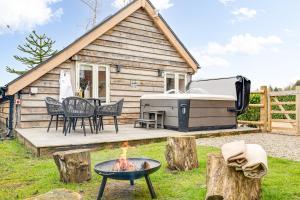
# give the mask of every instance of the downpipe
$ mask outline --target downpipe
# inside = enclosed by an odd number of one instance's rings
[[[9,117],[7,129],[6,137],[9,138],[13,139],[14,138],[13,125],[14,108],[14,96],[10,96],[8,97],[9,99],[9,106],[10,104],[9,113]]]

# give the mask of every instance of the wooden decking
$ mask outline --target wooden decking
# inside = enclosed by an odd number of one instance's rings
[[[120,125],[118,134],[115,133],[113,126],[105,126],[105,130],[98,134],[87,133],[86,138],[79,128],[75,133],[71,133],[66,136],[63,135],[61,129],[56,131],[52,128],[48,134],[45,128],[20,129],[16,129],[16,133],[18,140],[22,143],[36,156],[43,156],[52,155],[53,152],[72,149],[83,148],[100,149],[118,147],[125,141],[129,141],[130,145],[137,145],[155,142],[165,141],[169,136],[180,135],[194,135],[196,138],[213,137],[259,132],[259,129],[245,128],[233,129],[210,131],[200,131],[184,133],[170,130],[160,129],[151,129],[133,128],[133,125]]]

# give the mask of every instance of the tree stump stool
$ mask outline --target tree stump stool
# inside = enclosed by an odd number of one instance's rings
[[[56,164],[58,168],[60,175],[60,179],[62,182],[69,183],[81,183],[85,181],[87,181],[91,179],[91,167],[90,150],[86,149],[84,150],[74,150],[57,152],[53,154],[53,157]]]
[[[261,179],[252,179],[245,177],[242,171],[236,171],[236,169],[232,167],[228,167],[225,162],[221,154],[208,154],[206,182],[207,188],[206,200],[260,200],[261,184]]]
[[[191,136],[178,136],[174,137],[169,137],[167,141],[165,156],[167,161],[168,167],[169,169],[174,170],[185,171],[194,169],[199,167],[198,159],[197,155],[196,142],[195,137]]]

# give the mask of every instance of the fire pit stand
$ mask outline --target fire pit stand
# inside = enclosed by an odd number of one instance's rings
[[[95,172],[103,177],[102,182],[99,189],[97,200],[101,200],[102,199],[105,188],[107,181],[108,177],[109,178],[117,180],[129,180],[131,185],[134,185],[134,180],[139,179],[143,177],[145,178],[149,191],[151,195],[152,199],[156,199],[157,197],[155,192],[151,181],[149,175],[155,172],[161,167],[161,163],[158,161],[150,159],[144,158],[128,158],[128,162],[129,161],[134,164],[137,168],[136,170],[132,171],[114,171],[112,170],[114,165],[117,161],[118,160],[113,160],[100,163],[95,165],[95,169],[94,167]],[[147,164],[147,168],[144,167],[146,162]]]

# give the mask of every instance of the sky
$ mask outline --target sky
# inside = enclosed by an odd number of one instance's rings
[[[294,0],[184,0],[151,0],[177,35],[197,60],[202,67],[193,78],[211,78],[241,75],[245,76],[251,80],[253,89],[257,88],[262,85],[270,85],[280,87],[284,87],[295,82],[300,78],[300,11],[300,0]],[[55,48],[59,50],[65,47],[87,31],[86,26],[89,22],[90,14],[87,6],[79,0],[0,0],[0,85],[4,85],[17,77],[5,71],[5,66],[10,66],[19,69],[25,69],[23,65],[14,60],[13,55],[22,55],[17,49],[18,44],[24,44],[26,36],[34,29],[39,33],[44,33],[55,41]],[[123,6],[125,0],[101,0],[98,12],[98,22],[114,13]]]

